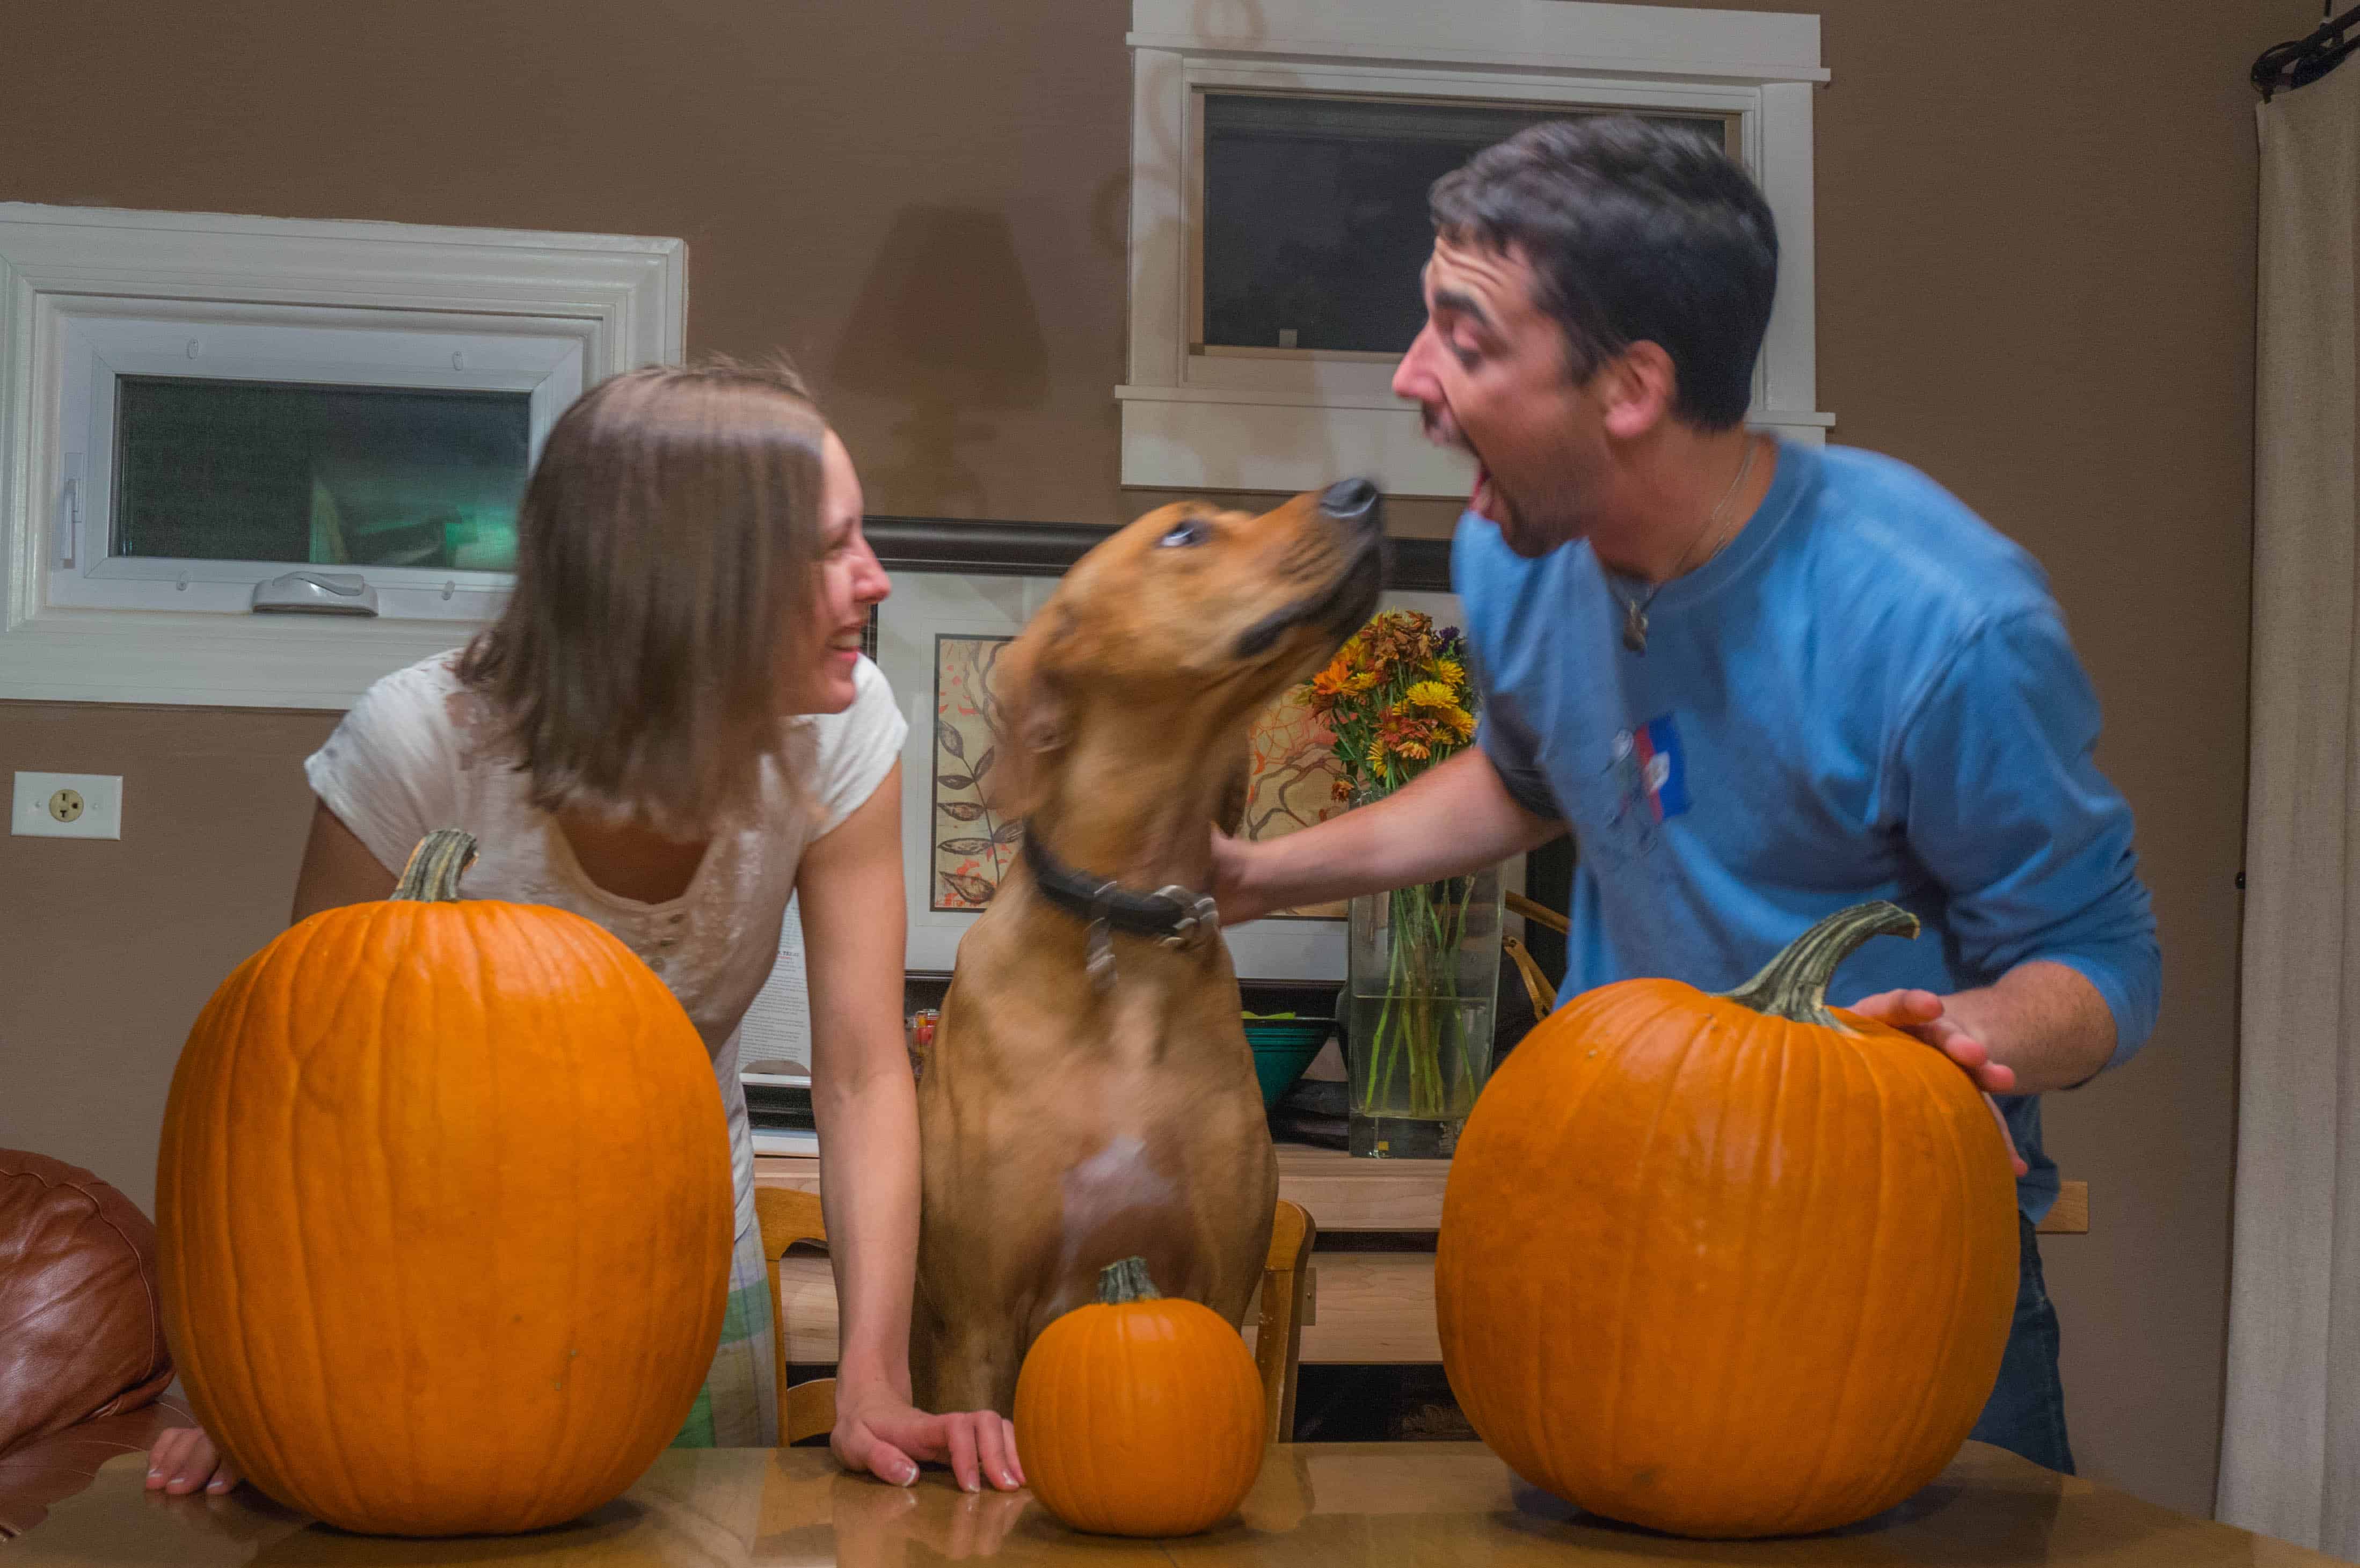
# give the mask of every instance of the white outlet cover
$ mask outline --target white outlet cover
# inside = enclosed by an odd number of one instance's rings
[[[11,829],[15,835],[120,840],[122,785],[121,777],[21,771],[15,774]],[[71,822],[58,822],[49,811],[49,800],[60,789],[71,789],[81,796],[84,806],[80,815]]]

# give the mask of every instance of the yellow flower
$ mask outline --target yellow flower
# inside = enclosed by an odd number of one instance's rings
[[[1454,688],[1463,685],[1466,680],[1465,670],[1461,663],[1455,659],[1446,658],[1435,660],[1427,667],[1437,679]]]
[[[1412,739],[1403,739],[1395,743],[1395,749],[1400,756],[1415,760],[1424,760],[1430,756],[1429,748],[1421,742]]]
[[[1442,722],[1450,727],[1458,735],[1461,742],[1471,740],[1475,726],[1472,717],[1463,708],[1452,706],[1439,715]]]
[[[1356,694],[1371,689],[1379,683],[1379,677],[1373,672],[1363,671],[1349,678],[1343,688],[1347,693]]]
[[[1426,708],[1457,709],[1455,693],[1447,686],[1438,681],[1428,681],[1414,683],[1404,694],[1404,700],[1413,706]]]
[[[1382,738],[1372,738],[1369,745],[1367,755],[1367,760],[1371,772],[1382,774],[1384,765],[1385,749]]]

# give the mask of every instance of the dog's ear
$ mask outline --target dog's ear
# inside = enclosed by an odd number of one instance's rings
[[[978,783],[995,813],[1007,822],[1028,817],[1046,800],[1057,753],[1065,746],[1070,713],[1053,659],[1046,656],[1055,633],[1044,614],[1010,643],[1002,646],[986,678],[986,710],[994,735],[991,770]]]
[[[1215,824],[1224,833],[1233,837],[1242,831],[1251,793],[1252,767],[1251,748],[1250,744],[1240,755],[1225,780],[1215,815]]]

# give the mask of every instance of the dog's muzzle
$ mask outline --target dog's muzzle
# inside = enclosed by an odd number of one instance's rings
[[[1252,659],[1270,650],[1290,628],[1311,624],[1335,634],[1339,639],[1359,627],[1373,613],[1381,598],[1387,555],[1382,520],[1382,495],[1374,485],[1362,477],[1337,481],[1320,494],[1321,514],[1348,531],[1349,560],[1325,590],[1258,622],[1240,636],[1236,648],[1237,657]]]

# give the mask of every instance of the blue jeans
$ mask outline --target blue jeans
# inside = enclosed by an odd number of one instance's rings
[[[2002,1447],[2050,1469],[2071,1475],[2075,1469],[2067,1436],[2062,1388],[2058,1367],[2060,1332],[2057,1315],[2047,1294],[2033,1223],[2019,1211],[2020,1275],[2013,1323],[1994,1391],[1970,1435],[1972,1439]]]

